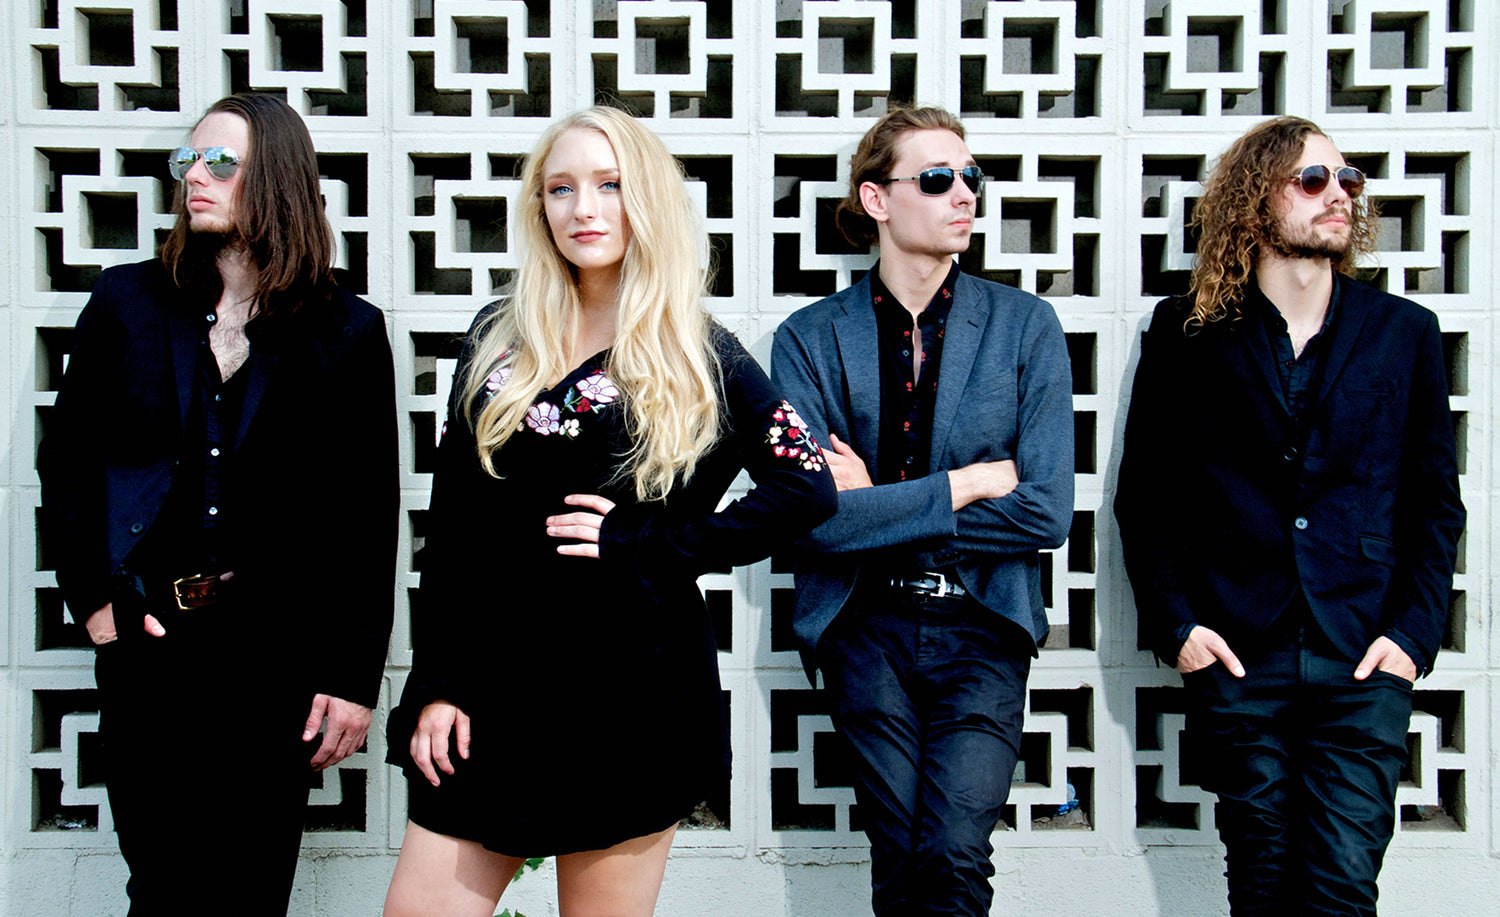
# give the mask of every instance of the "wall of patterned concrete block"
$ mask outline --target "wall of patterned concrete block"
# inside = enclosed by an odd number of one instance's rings
[[[35,452],[69,348],[71,325],[101,267],[147,258],[170,220],[165,154],[213,99],[244,88],[282,93],[312,127],[340,249],[341,282],[385,309],[395,349],[400,402],[403,524],[386,704],[398,694],[412,655],[408,594],[416,585],[437,419],[453,373],[454,336],[507,280],[516,262],[507,220],[518,160],[551,118],[606,99],[643,116],[684,161],[719,267],[710,307],[762,360],[784,315],[855,280],[873,259],[839,239],[830,219],[856,139],[891,103],[915,100],[959,111],[989,180],[965,269],[1044,295],[1059,311],[1073,354],[1078,498],[1070,541],[1044,561],[1051,636],[1033,672],[1022,760],[997,844],[997,913],[1198,915],[1224,909],[1213,808],[1184,749],[1178,680],[1142,652],[1110,514],[1123,413],[1142,324],[1156,298],[1182,288],[1191,254],[1183,219],[1207,166],[1233,137],[1266,115],[1311,116],[1366,173],[1384,214],[1381,251],[1367,266],[1376,283],[1437,310],[1444,326],[1469,520],[1440,668],[1418,687],[1399,827],[1383,885],[1388,908],[1481,914],[1498,895],[1495,770],[1500,713],[1491,701],[1500,655],[1490,616],[1494,358],[1495,151],[1500,110],[1494,49],[1500,26],[1483,0],[139,0],[11,0],[0,32],[0,236],[9,255],[0,293],[0,405],[0,496],[8,547],[1,571],[0,700],[0,911],[25,915],[123,914],[123,874],[99,777],[91,656],[35,537]],[[735,749],[735,776],[677,841],[659,912],[668,915],[866,914],[868,868],[857,808],[832,748],[829,721],[799,669],[789,627],[790,573],[776,560],[703,577],[718,630]],[[376,914],[402,836],[405,797],[377,731],[367,750],[324,776],[313,797],[294,914]],[[556,912],[548,867],[519,881],[509,904],[534,917]],[[182,842],[204,845],[231,831],[208,798]],[[213,767],[187,724],[182,749],[163,750],[163,780],[179,765]],[[1059,819],[1070,785],[1081,806]],[[215,754],[253,754],[230,739]],[[625,748],[615,754],[671,754],[671,749]]]

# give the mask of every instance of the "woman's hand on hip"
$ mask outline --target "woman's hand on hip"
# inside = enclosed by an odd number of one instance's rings
[[[586,507],[592,512],[582,511],[550,516],[546,520],[546,534],[551,537],[577,540],[577,544],[562,544],[557,547],[557,553],[566,555],[599,558],[598,542],[604,516],[615,507],[615,503],[599,495],[573,494],[565,497],[564,502],[570,505]]]

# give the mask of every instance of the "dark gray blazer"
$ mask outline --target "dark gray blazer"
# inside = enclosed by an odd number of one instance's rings
[[[846,602],[872,550],[908,544],[922,553],[924,567],[955,565],[963,584],[982,604],[1025,629],[1039,645],[1048,631],[1041,590],[1038,550],[1060,547],[1069,533],[1073,509],[1074,479],[1071,372],[1064,334],[1052,308],[1038,297],[1001,285],[960,274],[944,340],[931,437],[929,477],[840,493],[837,514],[807,536],[797,562],[794,626],[810,676],[820,636]],[[880,410],[878,339],[868,274],[857,284],[795,313],[775,333],[771,371],[773,381],[825,445],[830,432],[849,444],[877,477]],[[1021,484],[1004,498],[981,500],[953,513],[947,470],[1004,458],[1017,462]]]

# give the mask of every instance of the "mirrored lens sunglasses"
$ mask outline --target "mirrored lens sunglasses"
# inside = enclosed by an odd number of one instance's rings
[[[219,146],[207,148],[201,151],[186,147],[179,147],[169,155],[169,170],[174,179],[179,181],[183,180],[193,165],[201,156],[208,171],[215,179],[228,180],[234,176],[241,161],[240,156],[231,148]]]
[[[1362,193],[1366,178],[1363,172],[1354,167],[1346,166],[1335,171],[1324,165],[1309,165],[1289,180],[1299,183],[1303,192],[1311,197],[1321,194],[1327,187],[1331,177],[1336,175],[1339,184],[1350,198],[1356,198]]]
[[[984,176],[979,166],[969,166],[958,170],[946,167],[937,167],[926,170],[916,176],[900,178],[888,178],[881,180],[880,184],[915,181],[920,192],[927,195],[939,195],[948,192],[953,185],[956,176],[961,177],[967,187],[974,193],[979,193]]]

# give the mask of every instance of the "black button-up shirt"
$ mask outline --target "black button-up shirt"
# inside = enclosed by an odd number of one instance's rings
[[[155,580],[224,572],[232,567],[226,533],[232,531],[233,454],[254,354],[227,380],[222,379],[208,336],[216,318],[210,305],[200,318],[193,394],[183,434],[181,456],[173,470],[172,484],[156,522],[126,560],[126,567],[135,574]]]
[[[1306,410],[1310,405],[1310,398],[1320,379],[1340,297],[1340,280],[1335,272],[1329,303],[1320,330],[1307,341],[1301,354],[1295,353],[1287,323],[1278,308],[1261,291],[1253,280],[1247,286],[1247,305],[1251,314],[1258,313],[1269,338],[1282,392],[1290,414],[1301,434],[1295,444],[1288,446],[1283,458],[1290,463],[1300,460],[1306,428]],[[1326,635],[1312,614],[1304,592],[1298,588],[1263,637],[1273,643],[1296,643],[1337,655]],[[1306,522],[1299,517],[1291,524],[1305,528]]]
[[[881,402],[879,468],[875,470],[877,484],[895,483],[928,475],[931,432],[943,341],[959,270],[955,261],[940,287],[914,322],[911,312],[893,295],[879,277],[878,264],[872,269],[871,288],[879,338]],[[920,340],[922,356],[919,373],[913,370],[914,334]]]
[[[1320,377],[1330,331],[1334,323],[1340,296],[1340,281],[1336,273],[1329,302],[1321,329],[1308,340],[1301,354],[1295,353],[1287,323],[1278,308],[1266,298],[1254,282],[1248,285],[1248,299],[1253,311],[1259,311],[1271,344],[1283,394],[1292,417],[1301,426],[1304,410],[1308,405],[1309,390],[1315,386]]]

